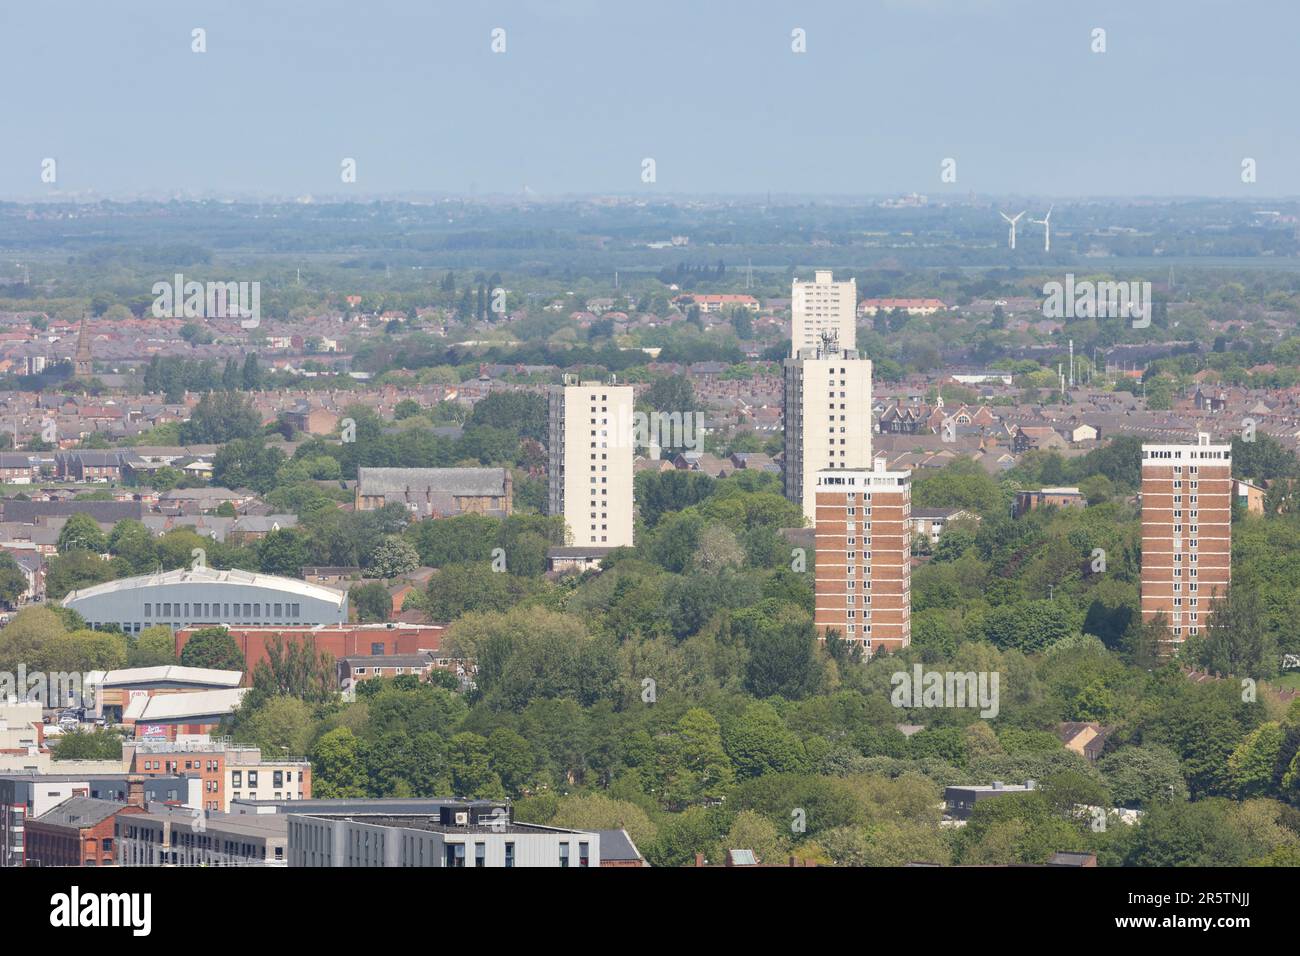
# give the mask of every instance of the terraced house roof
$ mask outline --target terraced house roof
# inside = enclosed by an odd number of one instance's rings
[[[501,496],[505,495],[506,470],[501,468],[371,468],[363,467],[358,469],[358,480],[361,496],[395,496],[417,491],[421,493],[427,491],[456,496]]]

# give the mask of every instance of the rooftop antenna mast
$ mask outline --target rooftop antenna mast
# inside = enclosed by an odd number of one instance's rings
[[[832,355],[838,353],[838,332],[834,329],[828,329],[821,332],[820,336],[822,344],[822,356]]]

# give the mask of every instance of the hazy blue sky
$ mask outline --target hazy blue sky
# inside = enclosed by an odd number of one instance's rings
[[[0,7],[0,75],[6,95],[0,137],[0,197],[42,196],[41,159],[55,157],[61,192],[117,195],[143,191],[337,195],[407,192],[590,193],[1016,193],[1059,196],[1156,194],[1299,195],[1300,2],[1188,0],[656,0],[524,0],[441,2],[437,0],[4,0]],[[338,175],[344,156],[357,159],[357,183],[345,188]],[[1241,184],[1242,157],[1258,160],[1258,183]],[[957,159],[957,184],[940,184],[940,161]],[[1107,29],[1107,53],[1090,52],[1092,28]],[[657,160],[657,183],[641,183],[641,158]],[[207,53],[190,52],[193,27],[207,29]],[[492,28],[507,30],[507,53],[490,52]],[[807,31],[807,53],[791,53],[791,29]]]

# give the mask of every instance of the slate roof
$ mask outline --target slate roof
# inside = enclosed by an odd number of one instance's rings
[[[95,826],[122,809],[125,804],[113,801],[84,797],[70,797],[37,818],[38,822],[82,829]]]
[[[140,519],[144,512],[144,504],[134,501],[67,501],[55,502],[25,501],[17,499],[4,499],[2,504],[4,521],[34,525],[39,517],[66,516],[83,512],[98,522],[112,524],[125,519]]]
[[[498,468],[373,468],[363,467],[358,469],[358,483],[361,496],[399,496],[411,492],[423,493],[428,492],[457,496],[501,496],[505,495],[506,469]]]
[[[236,520],[231,527],[231,531],[253,533],[268,533],[274,530],[296,527],[299,518],[292,514],[272,514],[270,515],[246,515]]]
[[[603,829],[597,831],[600,836],[600,854],[602,861],[620,861],[643,860],[642,856],[625,829],[617,829],[607,830]]]

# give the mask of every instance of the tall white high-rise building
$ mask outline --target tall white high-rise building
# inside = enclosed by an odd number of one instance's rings
[[[831,270],[817,270],[813,281],[794,280],[792,284],[791,307],[792,315],[791,358],[797,358],[803,350],[821,348],[823,333],[834,333],[840,349],[856,349],[856,279],[835,281]]]
[[[569,544],[576,546],[619,547],[633,545],[633,515],[634,399],[632,386],[593,381],[579,382],[577,376],[566,375],[564,385],[552,386],[549,393],[548,510],[551,515],[563,515]]]
[[[872,469],[871,361],[861,358],[856,350],[839,348],[833,333],[824,333],[819,348],[801,350],[798,356],[784,361],[784,491],[787,498],[801,506],[808,524],[814,523],[817,472],[831,469]]]

